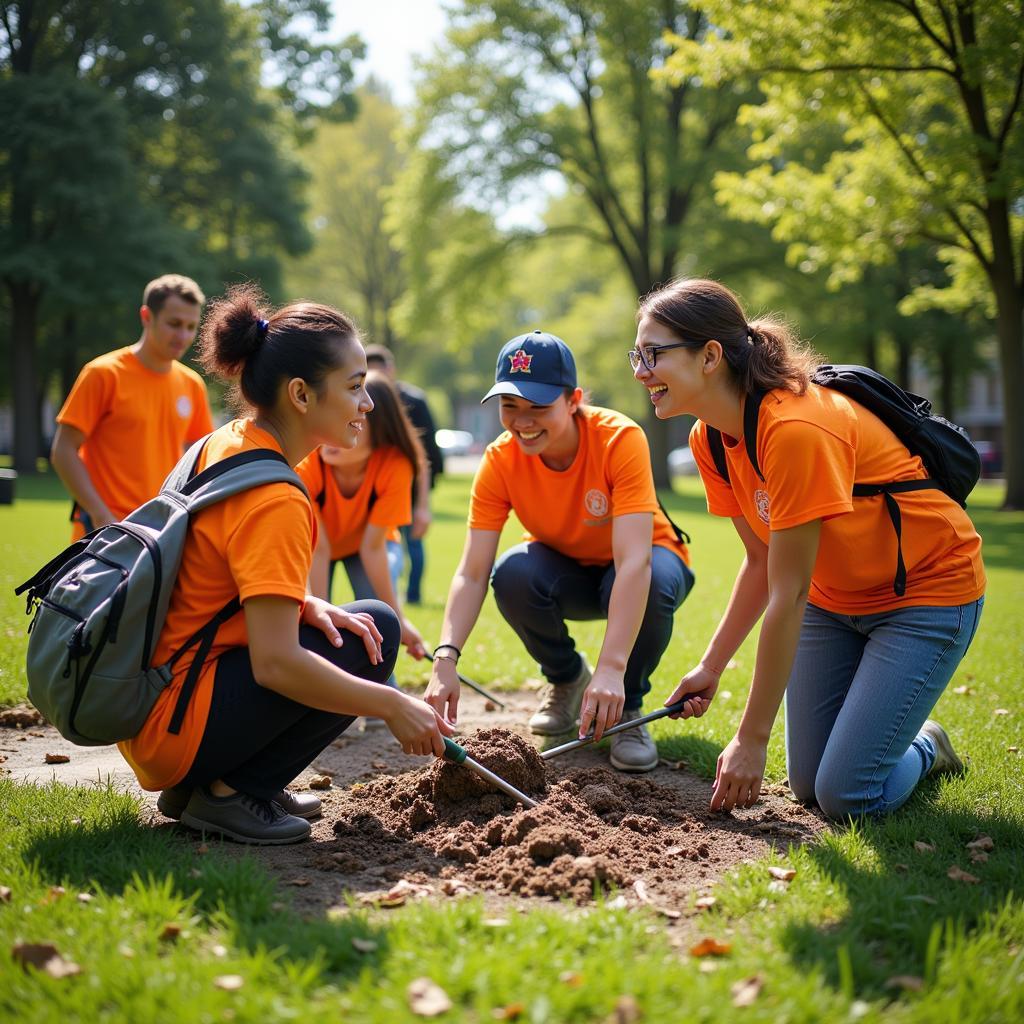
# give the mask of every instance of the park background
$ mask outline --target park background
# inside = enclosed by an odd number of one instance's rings
[[[531,911],[494,930],[474,903],[309,922],[281,909],[279,882],[245,860],[213,850],[198,881],[192,848],[140,825],[138,803],[114,792],[0,784],[0,883],[16,895],[0,905],[0,1016],[13,1019],[279,1019],[290,1015],[392,1021],[410,1016],[403,994],[410,978],[428,972],[457,1002],[450,1019],[627,1020],[629,993],[649,1019],[749,1020],[1014,1020],[1024,1016],[1021,700],[1024,504],[1024,19],[1019,5],[999,0],[706,0],[614,0],[349,4],[338,1],[0,0],[0,407],[0,440],[19,476],[14,507],[0,509],[0,706],[23,700],[24,611],[10,591],[66,541],[67,500],[45,462],[53,415],[85,360],[136,339],[142,285],[167,270],[190,274],[211,297],[238,280],[258,280],[276,302],[302,296],[338,304],[397,355],[401,377],[426,387],[440,426],[468,428],[481,443],[498,431],[493,411],[477,407],[503,340],[540,325],[570,342],[594,399],[636,416],[649,430],[657,479],[671,513],[692,533],[701,598],[684,606],[666,664],[682,672],[698,657],[724,604],[740,553],[727,525],[707,518],[696,480],[669,481],[668,454],[686,435],[656,422],[626,366],[637,296],[676,273],[714,276],[736,289],[752,312],[781,310],[828,360],[868,363],[926,395],[983,443],[988,476],[969,503],[984,538],[991,587],[980,635],[938,712],[973,761],[967,777],[927,785],[894,820],[836,831],[811,850],[778,851],[799,880],[781,897],[759,863],[723,879],[701,926],[736,946],[718,971],[699,972],[649,915],[607,908],[589,916]],[[656,728],[660,750],[706,776],[737,721],[753,663],[751,643],[739,653],[728,699],[702,722]],[[436,636],[445,589],[461,545],[468,480],[443,479],[432,532],[424,636]],[[473,658],[480,679],[509,688],[533,671],[488,601]],[[86,969],[87,985],[25,975],[6,955],[14,940],[55,938]],[[953,882],[946,871],[982,833],[995,845],[976,885]],[[756,975],[765,989],[752,1006],[736,1011],[732,986]],[[157,938],[165,921],[182,921],[190,940],[172,948]],[[56,883],[95,894],[88,906],[50,898]],[[210,986],[228,969],[247,979],[240,994]],[[768,778],[784,778],[780,736],[774,737]],[[375,943],[373,954],[353,950],[352,937]],[[131,958],[107,938],[127,935]],[[652,698],[671,692],[667,674]]]

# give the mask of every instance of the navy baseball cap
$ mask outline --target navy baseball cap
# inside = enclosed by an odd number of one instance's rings
[[[575,361],[569,347],[559,338],[540,329],[512,338],[503,346],[497,360],[494,385],[482,399],[480,404],[497,395],[513,395],[539,405],[550,405],[568,388],[575,389],[577,385]]]

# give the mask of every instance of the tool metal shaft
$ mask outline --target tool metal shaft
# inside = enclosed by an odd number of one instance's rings
[[[636,719],[626,722],[621,722],[603,732],[603,736],[609,736],[651,722],[682,710],[686,701],[680,701]],[[587,737],[574,740],[542,752],[540,756],[544,761],[552,758],[595,742],[594,734]]]
[[[537,806],[536,802],[526,795],[479,763],[467,756],[464,765],[511,797],[519,801],[527,808],[533,808]]]

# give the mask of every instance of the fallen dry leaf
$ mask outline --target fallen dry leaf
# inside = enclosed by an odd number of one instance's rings
[[[158,937],[159,941],[176,941],[183,931],[181,924],[170,922],[165,924]]]
[[[985,863],[989,858],[989,854],[981,850],[973,850],[970,855],[970,859],[972,863]]]
[[[1007,747],[1007,752],[1012,753],[1019,753],[1019,747],[1015,745],[1011,745]]]
[[[76,897],[78,902],[85,904],[89,903],[93,901],[94,897],[91,893],[85,892],[79,892]]]
[[[670,919],[676,919],[682,915],[679,911],[658,905],[649,895],[646,884],[641,878],[634,881],[634,890],[639,900],[653,909],[657,912]]]
[[[786,868],[775,866],[770,866],[766,869],[773,878],[783,882],[788,882],[795,878],[796,870],[791,868]]]
[[[509,924],[509,920],[505,918],[486,918],[481,922],[484,927],[495,928],[507,927]]]
[[[24,943],[13,946],[11,950],[12,957],[24,969],[32,967],[58,979],[74,976],[82,972],[82,968],[77,964],[63,958],[55,946],[49,943]]]
[[[59,764],[68,763],[71,759],[69,755],[56,753],[46,753],[44,756],[44,763],[49,764]]]
[[[442,880],[440,887],[442,894],[451,897],[470,894],[472,891],[471,887],[463,880],[459,878],[451,878]]]
[[[285,884],[297,887],[304,887],[310,885],[310,879],[306,877],[296,877],[288,880]]]
[[[55,885],[50,887],[46,896],[41,901],[42,904],[47,905],[52,904],[58,901],[66,895],[66,890],[63,886]]]
[[[356,937],[352,937],[351,942],[354,949],[361,953],[368,953],[376,951],[378,947],[377,941]]]
[[[894,870],[901,872],[905,872],[909,870],[909,866],[904,863],[898,862],[893,865]]]
[[[980,882],[979,878],[969,873],[964,871],[957,865],[953,865],[947,872],[947,876],[951,880],[963,882],[969,884],[975,884]]]
[[[975,694],[974,688],[966,685],[962,685],[953,688],[952,693],[959,695],[970,696]]]
[[[12,890],[6,886],[0,886],[0,902],[10,902],[12,897]]]
[[[993,711],[993,715],[998,716],[1006,716],[1011,714],[1010,710],[1003,708],[997,708]]]
[[[377,907],[388,909],[395,908],[404,905],[406,898],[403,894],[392,897],[383,894],[368,893],[360,897],[360,902],[371,904]]]
[[[583,975],[574,971],[564,971],[559,976],[559,981],[571,988],[578,988],[582,986],[584,981]]]
[[[731,986],[732,1002],[733,1007],[743,1007],[751,1005],[756,1000],[762,989],[764,984],[763,978],[758,974],[736,982]]]
[[[452,1003],[446,992],[428,977],[420,977],[412,981],[407,988],[407,1001],[412,1012],[418,1016],[429,1017],[434,1017],[446,1012],[452,1008]]]
[[[329,790],[332,785],[332,777],[325,775],[317,775],[310,779],[308,786],[309,789],[318,790]]]
[[[690,954],[695,957],[716,956],[723,956],[728,954],[731,950],[731,943],[723,942],[711,937],[706,937],[694,945],[690,949]]]
[[[204,842],[199,844],[195,849],[195,854],[202,856],[208,854],[210,848],[208,844]]]
[[[929,843],[922,841],[915,841],[913,845],[916,852],[920,854],[931,853],[935,852],[935,846]]]
[[[485,701],[484,708],[485,712],[493,712],[497,711],[498,707],[496,703],[489,699]]]
[[[386,770],[390,765],[386,762],[377,760],[371,762],[371,767],[374,769],[379,771]]]
[[[972,851],[990,851],[994,849],[994,841],[989,835],[981,835],[976,839],[967,843],[966,848]]]
[[[898,988],[909,991],[920,991],[923,987],[924,983],[922,978],[916,976],[904,975],[898,975],[889,978],[885,983],[885,988]]]
[[[492,1012],[492,1017],[497,1020],[516,1020],[524,1014],[525,1008],[524,1004],[520,1003],[513,1003],[503,1007],[495,1008]]]
[[[695,907],[700,910],[707,910],[714,906],[717,901],[715,897],[711,896],[704,896],[698,898],[695,902]]]
[[[608,1019],[608,1024],[635,1024],[641,1020],[642,1012],[639,1003],[632,995],[622,995],[617,999],[611,1015]]]
[[[217,976],[213,982],[214,986],[225,991],[236,991],[243,987],[244,983],[244,979],[241,975],[233,974]]]

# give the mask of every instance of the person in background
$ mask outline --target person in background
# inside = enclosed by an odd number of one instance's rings
[[[73,499],[73,542],[92,530],[119,520],[155,495],[187,447],[214,429],[203,378],[180,362],[196,337],[204,296],[197,283],[186,277],[170,274],[151,281],[145,288],[140,315],[143,334],[134,345],[115,350],[92,360],[83,368],[57,417],[58,424],[51,450],[51,463]]]
[[[473,482],[464,552],[451,585],[425,700],[452,722],[456,720],[460,686],[456,667],[491,584],[498,608],[549,682],[529,726],[536,735],[559,736],[578,725],[581,738],[593,727],[597,740],[611,725],[640,718],[642,702],[673,631],[673,617],[694,584],[683,537],[658,505],[646,437],[638,425],[617,411],[585,405],[572,353],[563,340],[539,330],[513,338],[499,352],[495,383],[482,401],[497,397],[503,433],[487,447]],[[658,750],[645,725],[613,734],[609,755],[612,767],[625,772],[647,772],[658,766]],[[597,666],[592,670],[567,629],[566,619],[607,621]],[[501,533],[511,511],[528,531],[526,541],[505,551],[495,564]]]
[[[366,390],[374,404],[366,419],[366,429],[359,431],[354,446],[320,446],[296,468],[320,517],[320,528],[310,576],[311,592],[329,601],[334,569],[340,561],[344,566],[356,599],[377,598],[391,607],[399,617],[402,642],[414,658],[421,659],[427,653],[418,630],[403,614],[397,593],[403,558],[398,529],[412,520],[411,496],[426,471],[424,451],[405,413],[395,388],[386,375],[371,370],[366,377]]]
[[[778,317],[748,318],[735,294],[715,281],[684,278],[642,298],[630,362],[636,379],[647,388],[658,417],[697,416],[689,441],[706,491],[709,513],[731,519],[746,553],[725,612],[699,664],[685,675],[665,704],[684,701],[683,718],[708,713],[722,672],[750,631],[761,621],[751,689],[735,735],[720,755],[710,805],[713,810],[752,806],[760,794],[772,726],[784,696],[788,783],[799,801],[815,802],[829,818],[888,814],[901,806],[926,775],[963,769],[945,729],[928,717],[973,640],[982,612],[986,582],[979,536],[964,508],[937,487],[900,493],[901,537],[881,496],[855,497],[854,484],[925,480],[924,465],[876,415],[855,401],[809,380],[816,361]],[[748,454],[745,421],[762,395],[753,426],[759,473]],[[711,427],[721,433],[723,466],[716,465]],[[905,588],[893,581],[897,567],[905,567]]]
[[[397,379],[394,358],[391,351],[383,345],[370,344],[366,348],[368,368],[382,370],[394,383],[413,428],[418,432],[428,461],[427,471],[418,478],[413,499],[412,522],[400,529],[409,557],[409,572],[406,589],[406,599],[409,604],[419,604],[422,600],[422,579],[425,567],[424,538],[432,520],[430,494],[437,477],[443,473],[444,465],[443,455],[435,440],[435,424],[424,393],[421,389]]]
[[[276,481],[247,490],[193,515],[154,661],[161,664],[237,595],[242,609],[218,626],[206,659],[195,666],[195,647],[184,654],[138,735],[118,745],[145,790],[162,790],[157,805],[161,813],[194,829],[250,844],[277,845],[301,841],[311,834],[308,819],[320,812],[320,799],[286,788],[358,715],[381,717],[407,754],[442,756],[450,728],[425,702],[382,684],[392,672],[399,647],[399,624],[392,608],[372,599],[337,608],[308,593],[307,584],[317,523],[308,496],[290,483]],[[296,302],[274,310],[254,285],[240,285],[213,304],[202,331],[203,366],[229,384],[246,412],[211,434],[196,467],[200,472],[235,454],[260,449],[279,453],[294,467],[319,445],[354,447],[373,406],[364,386],[367,365],[356,327],[344,313],[318,303]]]

